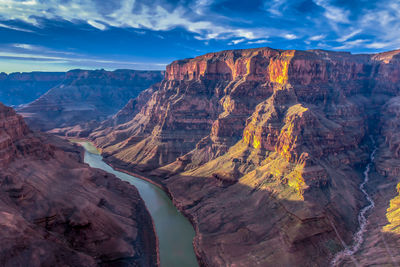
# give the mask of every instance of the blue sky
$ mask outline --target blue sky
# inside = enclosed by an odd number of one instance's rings
[[[227,1],[219,0],[48,0],[0,0],[0,72],[29,71],[37,70],[50,71],[61,71],[75,68],[96,69],[100,68],[111,69],[123,68],[136,69],[164,69],[165,65],[176,59],[191,57],[218,50],[260,47],[265,46],[284,49],[323,49],[364,53],[378,52],[400,48],[400,0],[382,1],[362,0],[358,1],[336,0],[263,0]]]

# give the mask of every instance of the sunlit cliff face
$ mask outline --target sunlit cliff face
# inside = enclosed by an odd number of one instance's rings
[[[398,51],[389,55],[353,55],[346,53],[323,51],[289,51],[261,48],[246,50],[225,51],[174,62],[167,67],[165,78],[128,122],[96,132],[91,136],[102,148],[108,160],[127,169],[147,174],[164,183],[184,211],[198,223],[199,238],[195,241],[205,259],[214,262],[230,264],[234,260],[248,266],[260,264],[268,265],[283,258],[292,263],[310,265],[310,254],[325,261],[342,246],[341,239],[349,243],[358,224],[357,213],[362,205],[363,196],[358,187],[363,175],[361,169],[369,160],[371,146],[369,135],[375,135],[378,129],[392,128],[379,121],[392,117],[381,112],[382,105],[399,92],[398,77]],[[389,144],[395,155],[398,150],[394,137],[387,141],[377,140],[383,147]],[[395,170],[396,163],[380,167],[385,171]],[[315,256],[315,243],[320,249],[320,256]],[[248,252],[243,251],[244,241]]]
[[[387,225],[383,226],[382,231],[385,232],[390,233],[394,233],[400,235],[400,182],[397,186],[397,191],[399,195],[394,198],[390,201],[390,205],[387,210],[386,215],[388,221]]]
[[[398,178],[400,174],[400,98],[398,96],[391,99],[384,107],[382,111],[382,133],[388,146],[386,149],[380,151],[380,156],[377,161],[376,167],[378,172],[385,176],[394,183],[398,182]],[[394,233],[398,235],[400,234],[400,183],[398,183],[396,189],[395,196],[390,201],[387,206],[386,213],[386,220],[387,220],[382,228],[382,232],[389,234]],[[392,58],[393,54],[391,53],[385,53],[383,60],[386,62]]]
[[[174,148],[184,154],[190,152],[185,158],[190,157],[200,165],[219,156],[241,150],[244,155],[246,150],[251,154],[253,168],[264,166],[269,162],[287,162],[284,174],[273,175],[280,183],[293,189],[301,198],[310,186],[327,186],[329,173],[317,161],[336,155],[335,164],[354,164],[361,159],[342,152],[346,150],[357,150],[366,132],[362,113],[364,108],[346,98],[356,94],[365,94],[365,81],[389,76],[389,82],[397,78],[396,73],[392,73],[394,54],[377,56],[361,55],[322,51],[312,51],[278,50],[266,48],[226,51],[208,54],[191,59],[180,60],[168,65],[164,80],[156,94],[137,118],[143,117],[154,112],[160,115],[150,115],[150,121],[155,124],[152,138],[140,143],[136,151],[143,151],[146,164],[157,161],[160,166],[169,164],[174,157],[165,157],[171,143],[159,146],[156,138],[165,138],[172,134],[171,129],[185,129],[197,136],[199,124],[193,125],[196,121],[203,121],[202,129],[210,134],[201,143],[211,142],[205,147],[199,149],[191,156],[190,148],[202,139],[197,137],[189,142],[181,135]],[[231,176],[237,179],[247,174],[249,169],[237,170],[223,170],[225,178]],[[120,156],[127,159],[137,154],[121,152]],[[198,111],[195,119],[189,109]],[[331,110],[328,116],[322,109]],[[147,144],[154,147],[142,150]],[[207,103],[215,107],[213,111]],[[164,97],[171,96],[171,101]]]
[[[249,81],[268,81],[283,84],[287,82],[288,78],[288,72],[290,61],[295,54],[294,50],[280,52],[276,50],[269,49],[265,50],[261,49],[255,49],[251,50],[243,50],[243,52],[233,51],[228,51],[220,53],[212,53],[189,60],[179,60],[167,66],[166,80],[197,80],[201,79],[212,80],[238,80],[244,78]]]

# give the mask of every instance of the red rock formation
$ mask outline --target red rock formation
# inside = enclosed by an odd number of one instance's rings
[[[89,127],[92,131],[96,132],[91,137],[97,139],[98,143],[102,142],[101,140],[103,136],[112,136],[115,141],[126,139],[130,136],[120,136],[119,133],[125,134],[127,132],[126,129],[130,127],[129,122],[136,116],[151,97],[155,90],[152,86],[142,92],[135,98],[130,100],[119,112],[109,119],[96,126],[95,128]],[[111,144],[113,141],[108,138],[104,141],[108,144]]]
[[[353,55],[349,53],[322,51],[287,51],[264,48],[244,50],[226,51],[174,62],[168,66],[164,80],[149,100],[131,121],[118,126],[118,134],[113,134],[113,127],[91,135],[109,161],[126,169],[144,173],[167,187],[178,206],[195,223],[197,234],[195,242],[196,251],[206,265],[266,266],[278,263],[287,266],[298,265],[327,264],[329,260],[342,246],[341,239],[348,243],[357,226],[357,214],[364,201],[357,187],[362,175],[359,167],[366,164],[371,145],[367,136],[376,132],[380,107],[387,99],[399,94],[399,51],[375,55]]]
[[[391,153],[393,154],[395,158],[400,158],[400,96],[393,98],[389,100],[385,107],[383,111],[385,115],[386,120],[384,120],[384,126],[382,127],[383,133],[386,139],[387,144]],[[399,173],[393,175],[400,175],[400,171]]]
[[[104,265],[145,266],[153,266],[157,264],[155,237],[151,219],[136,189],[113,176],[102,171],[89,168],[82,160],[79,148],[57,138],[30,133],[22,118],[11,109],[0,104],[0,226],[0,237],[3,241],[0,246],[0,266],[94,266]]]

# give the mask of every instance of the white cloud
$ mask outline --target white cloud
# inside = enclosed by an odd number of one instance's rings
[[[11,46],[5,45],[3,45],[0,49],[3,49],[3,51],[10,50],[9,48],[11,47],[19,49],[16,52],[20,52],[21,49],[25,54],[27,52],[25,51],[31,52],[35,52],[41,54],[54,55],[58,55],[56,56],[62,55],[67,56],[76,55],[75,53],[66,51],[58,51],[50,49],[49,48],[37,45],[21,43],[17,43],[13,44],[9,45]],[[12,49],[13,52],[16,49]]]
[[[66,58],[59,57],[42,55],[25,53],[21,53],[5,52],[0,52],[0,57],[5,57],[20,58],[25,59],[25,58],[29,59],[46,60],[63,60]]]
[[[250,41],[246,43],[248,44],[259,44],[268,43],[271,41],[264,39],[262,40]]]
[[[197,14],[202,15],[207,15],[207,9],[213,2],[213,0],[196,0],[193,9]]]
[[[37,4],[38,2],[35,0],[24,0],[26,1],[21,1],[22,6],[23,5],[32,6]]]
[[[336,47],[336,49],[340,49],[340,50],[344,49],[348,49],[358,46],[362,44],[364,44],[369,41],[368,40],[360,39],[356,39],[358,40],[349,41],[345,42],[342,46]]]
[[[319,41],[325,38],[327,36],[322,34],[320,35],[316,35],[309,38],[308,40],[313,41]]]
[[[297,38],[299,37],[294,34],[284,34],[282,37],[288,40],[290,40],[299,39]]]
[[[264,6],[265,10],[269,12],[270,14],[274,16],[278,16],[278,17],[283,15],[281,10],[283,5],[285,4],[286,0],[273,0],[271,1],[267,0],[264,4]]]
[[[96,4],[91,0],[84,1],[80,0],[71,0],[65,4],[60,4],[58,0],[44,0],[38,1],[34,0],[24,1],[0,0],[0,19],[7,20],[20,20],[39,27],[41,22],[35,18],[40,17],[51,20],[56,19],[61,19],[75,23],[84,21],[91,26],[100,30],[106,30],[107,26],[132,28],[141,29],[149,29],[157,31],[163,31],[170,30],[177,27],[182,27],[193,33],[198,34],[199,38],[205,39],[219,39],[240,38],[253,39],[260,38],[266,33],[262,30],[252,29],[245,29],[211,21],[209,14],[198,15],[186,7],[178,5],[173,9],[154,4],[152,5],[141,5],[140,9],[135,9],[136,0],[122,0],[121,6],[114,9],[109,10],[106,15],[98,10]],[[204,13],[208,5],[212,3],[210,0],[199,0],[194,4],[204,10],[199,13]]]
[[[242,38],[243,39],[238,39],[234,40],[227,44],[230,45],[235,45],[246,41],[246,39]]]
[[[39,47],[29,44],[13,44],[12,46],[17,48],[21,48],[27,50],[37,50],[38,48]]]
[[[100,30],[105,30],[106,28],[106,26],[102,24],[92,20],[88,20],[87,23],[92,26]]]
[[[350,39],[358,34],[362,32],[362,30],[360,29],[356,30],[355,30],[351,32],[350,33],[343,36],[336,40],[339,42],[344,42]]]
[[[377,2],[374,8],[369,9],[367,8],[354,11],[355,18],[351,23],[351,27],[338,24],[334,28],[334,29],[339,37],[335,40],[338,42],[343,44],[336,49],[366,48],[373,49],[379,49],[383,48],[388,49],[398,49],[400,46],[400,3],[398,0],[394,1],[390,0],[383,0]],[[344,21],[349,20],[349,16],[348,15]],[[357,35],[362,34],[362,39]],[[356,38],[356,40],[351,40]]]
[[[366,45],[367,48],[378,49],[383,48],[388,46],[388,43],[376,42],[371,43]]]
[[[399,1],[389,1],[380,1],[374,10],[369,10],[362,15],[358,22],[360,28],[364,29],[363,33],[364,32],[371,35],[375,37],[373,41],[365,46],[372,49],[379,49],[383,48],[388,49],[396,49],[400,48],[400,5]]]
[[[400,48],[400,0],[381,0],[372,8],[366,7],[358,10],[338,6],[333,0],[312,0],[315,4],[322,8],[322,13],[317,12],[311,16],[303,16],[305,28],[299,25],[290,28],[279,28],[275,22],[278,18],[289,22],[297,18],[292,16],[294,4],[286,0],[264,0],[265,23],[261,23],[259,17],[254,20],[242,21],[238,22],[238,17],[225,17],[217,11],[212,11],[210,7],[218,1],[214,0],[194,0],[188,5],[186,0],[174,5],[162,4],[163,0],[150,3],[146,1],[132,0],[106,1],[100,4],[98,0],[70,0],[66,1],[54,0],[0,0],[0,21],[10,21],[19,20],[37,27],[42,27],[41,23],[42,19],[55,20],[65,20],[75,24],[84,23],[99,30],[106,30],[113,27],[124,28],[132,28],[140,31],[149,29],[155,31],[166,31],[176,28],[183,28],[194,34],[196,39],[206,41],[212,39],[225,40],[234,44],[243,39],[249,44],[261,43],[261,39],[278,37],[289,40],[300,39],[314,46],[321,41],[330,46],[346,47],[350,48],[359,47],[374,49],[385,48]],[[33,32],[30,28],[25,30],[23,26],[16,27],[7,22],[2,22],[0,27],[18,31]],[[366,42],[355,42],[350,40],[365,38]],[[327,34],[332,40],[325,40]]]
[[[54,63],[62,62],[77,63],[82,62],[86,62],[104,64],[111,64],[132,65],[132,66],[139,65],[149,64],[148,63],[138,62],[126,61],[110,60],[106,60],[93,58],[89,58],[81,57],[77,58],[58,56],[45,55],[28,53],[3,52],[0,52],[0,58],[9,58],[25,60],[37,60],[49,62],[56,62]],[[168,64],[165,63],[150,63],[153,65],[164,67]]]
[[[315,3],[320,6],[324,8],[325,10],[324,14],[327,19],[335,23],[349,23],[349,17],[350,13],[349,11],[330,4],[328,0],[314,0]]]
[[[18,31],[27,32],[33,33],[35,31],[27,30],[29,29],[24,29],[22,28],[9,25],[8,25],[1,23],[0,24],[0,28],[5,28]]]

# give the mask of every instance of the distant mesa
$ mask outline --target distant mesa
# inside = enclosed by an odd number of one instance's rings
[[[38,130],[46,131],[58,128],[65,128],[78,125],[91,125],[103,121],[123,107],[129,99],[136,97],[139,93],[153,84],[161,81],[164,75],[163,71],[150,71],[118,70],[114,71],[96,70],[92,71],[86,70],[73,70],[66,73],[63,80],[40,97],[34,101],[18,109],[18,112],[23,115],[31,128]]]
[[[29,103],[35,100],[48,91],[48,90],[62,82],[65,78],[65,72],[32,72],[28,73],[14,73],[8,74],[4,73],[0,73],[0,102],[1,102],[7,105],[16,106]]]

